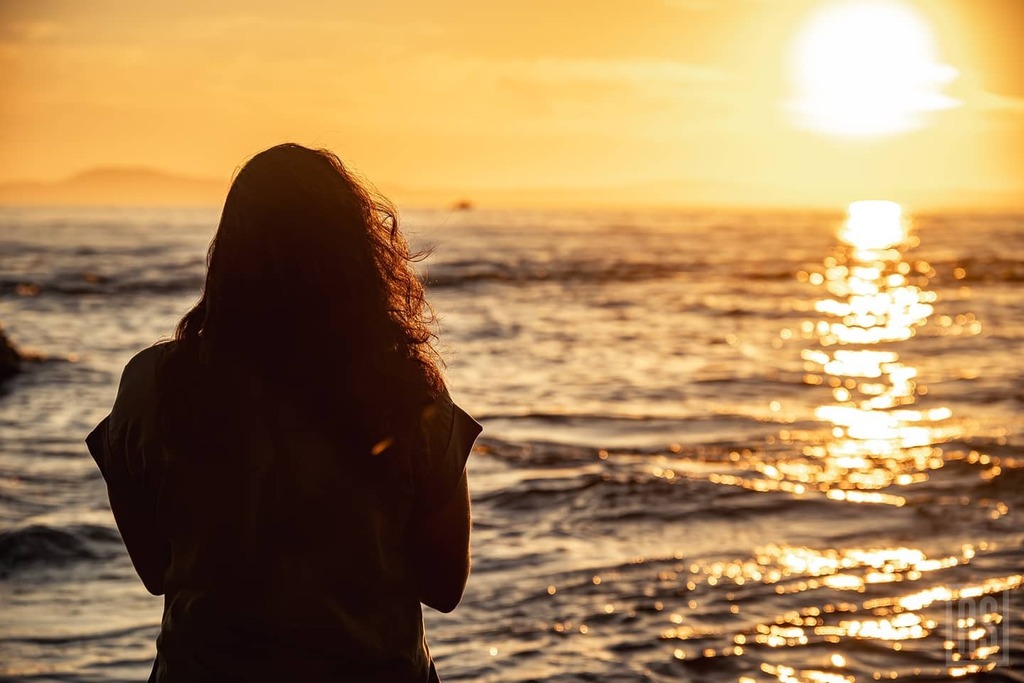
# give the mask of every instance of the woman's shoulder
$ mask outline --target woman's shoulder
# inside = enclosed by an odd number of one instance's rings
[[[453,400],[446,385],[442,385],[432,396],[421,411],[421,426],[426,432],[429,440],[435,441],[440,440],[446,443],[451,440],[453,432],[480,430],[477,422]]]
[[[174,340],[163,340],[143,349],[135,354],[128,362],[125,367],[126,371],[131,370],[134,372],[142,371],[147,368],[153,369],[157,368],[174,349],[178,346],[178,342]]]
[[[155,419],[158,403],[157,389],[159,369],[165,358],[174,346],[174,342],[162,342],[146,348],[133,355],[123,369],[114,402],[109,413],[86,438],[89,448],[105,477],[124,477],[141,472],[142,445],[155,439]]]
[[[143,349],[132,356],[123,369],[121,381],[122,388],[127,383],[131,384],[148,383],[155,377],[161,366],[176,346],[178,342],[172,341],[162,341]]]
[[[447,390],[443,388],[423,410],[421,424],[424,447],[413,466],[418,480],[420,511],[436,510],[451,497],[458,486],[474,443],[483,427],[455,402]]]
[[[157,393],[159,370],[177,344],[173,340],[157,343],[138,352],[129,360],[123,369],[118,389],[114,412],[119,413],[118,408],[132,408],[132,412],[153,402]]]

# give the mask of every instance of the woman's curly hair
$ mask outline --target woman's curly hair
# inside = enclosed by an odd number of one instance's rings
[[[208,252],[208,273],[200,301],[180,320],[175,333],[175,353],[202,367],[207,376],[229,365],[255,375],[327,421],[371,425],[374,433],[402,430],[417,409],[444,390],[434,346],[433,313],[424,297],[424,288],[411,265],[423,255],[412,253],[400,230],[395,207],[368,186],[358,181],[332,152],[289,143],[273,147],[254,156],[238,172],[227,195],[219,226]]]

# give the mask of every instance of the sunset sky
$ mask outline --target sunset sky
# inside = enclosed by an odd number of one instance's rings
[[[517,190],[578,198],[624,188],[646,203],[775,203],[820,206],[873,196],[921,205],[1024,205],[1024,3],[1019,0],[906,0],[934,32],[937,62],[956,76],[935,91],[954,105],[925,113],[918,129],[876,137],[852,138],[802,127],[793,112],[792,52],[803,27],[830,0],[569,0],[486,3],[472,0],[348,2],[149,2],[0,0],[0,181],[57,180],[94,167],[143,166],[183,175],[226,180],[249,154],[284,140],[331,148],[386,191],[397,194],[436,188],[454,196],[497,193],[514,203]]]

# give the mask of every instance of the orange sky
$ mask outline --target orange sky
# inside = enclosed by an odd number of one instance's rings
[[[877,195],[918,205],[1024,203],[1024,3],[1017,0],[906,0],[928,19],[937,37],[941,60],[961,73],[945,91],[963,103],[956,109],[936,113],[920,131],[876,140],[851,141],[798,129],[786,112],[790,47],[803,21],[826,0],[522,0],[511,2],[385,0],[365,3],[183,0],[173,3],[107,1],[0,0],[0,180],[54,180],[97,166],[146,166],[192,176],[225,178],[254,151],[285,140],[330,147],[384,189],[445,188],[471,196],[475,190],[566,190],[576,197],[632,186],[647,200],[675,203],[727,201],[827,205]]]

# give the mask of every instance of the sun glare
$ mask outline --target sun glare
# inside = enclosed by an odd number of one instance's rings
[[[798,36],[793,51],[792,77],[796,98],[791,105],[797,124],[815,131],[853,137],[869,137],[897,134],[921,127],[928,113],[957,106],[958,102],[942,93],[942,88],[956,78],[957,70],[939,63],[933,35],[925,20],[912,8],[897,0],[844,0],[827,4],[810,18]]]
[[[903,242],[906,238],[906,227],[902,217],[902,207],[894,202],[883,200],[865,200],[854,202],[848,206],[848,218],[839,230],[839,238],[845,243],[862,250],[878,250],[887,249]]]

